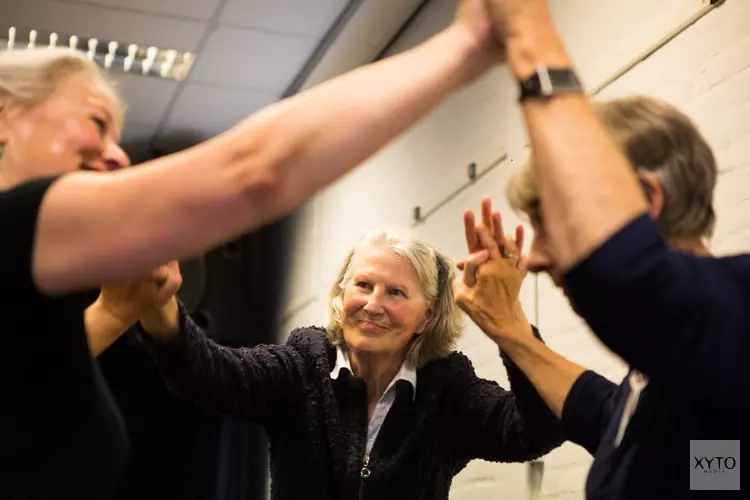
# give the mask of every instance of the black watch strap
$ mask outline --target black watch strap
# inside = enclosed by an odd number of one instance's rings
[[[524,81],[520,82],[520,92],[519,101],[523,102],[528,99],[539,99],[548,98],[559,94],[572,93],[582,94],[585,93],[582,85],[575,71],[571,68],[548,68],[541,65],[531,77]]]

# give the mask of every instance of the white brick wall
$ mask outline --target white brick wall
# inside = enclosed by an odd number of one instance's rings
[[[417,127],[357,171],[317,197],[306,209],[305,222],[300,226],[289,296],[290,308],[299,308],[285,322],[284,333],[299,325],[326,323],[326,293],[347,250],[363,231],[380,227],[409,229],[414,205],[430,206],[463,182],[466,165],[477,160],[480,168],[506,151],[509,159],[451,201],[426,222],[413,229],[457,258],[463,256],[461,214],[466,207],[477,208],[482,195],[492,195],[501,211],[506,206],[502,198],[509,168],[523,153],[525,137],[515,101],[516,91],[503,68],[497,70],[453,98]],[[717,253],[747,251],[750,240],[750,48],[750,0],[727,0],[726,4],[714,10],[604,90],[601,97],[640,93],[661,97],[677,105],[696,120],[714,148],[722,170],[716,200],[719,221],[713,247]],[[589,86],[594,87],[627,63],[639,51],[686,20],[706,3],[701,0],[628,0],[553,0],[556,20]],[[544,276],[537,280],[529,279],[523,292],[523,304],[531,317],[536,317],[545,339],[556,351],[617,381],[626,370],[621,361],[605,350],[571,311],[566,301]],[[498,465],[475,461],[455,479],[451,499],[529,499],[525,465]],[[568,443],[545,458],[545,472],[539,498],[562,500],[583,499],[582,490],[590,459],[584,450]],[[508,383],[493,344],[470,324],[459,347],[471,357],[480,376]],[[453,1],[435,0],[399,42],[397,50],[404,50],[439,29],[449,21]],[[506,208],[504,215],[510,226],[518,221]]]

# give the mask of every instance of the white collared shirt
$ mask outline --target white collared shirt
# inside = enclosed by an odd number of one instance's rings
[[[404,380],[410,383],[413,387],[412,398],[414,398],[416,393],[416,388],[417,376],[415,368],[405,360],[396,375],[390,383],[377,403],[368,425],[366,447],[366,455],[370,454],[376,438],[388,413],[394,402],[396,393],[394,386],[397,381]],[[337,353],[336,362],[334,367],[330,374],[331,379],[337,379],[341,370],[345,369],[354,374],[347,353],[339,346],[337,346]]]

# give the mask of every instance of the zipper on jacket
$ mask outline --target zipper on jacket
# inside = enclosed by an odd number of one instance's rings
[[[359,496],[359,500],[363,500],[364,496],[364,491],[365,481],[370,477],[371,473],[369,466],[370,462],[370,456],[365,454],[363,461],[363,465],[360,471],[360,481]]]

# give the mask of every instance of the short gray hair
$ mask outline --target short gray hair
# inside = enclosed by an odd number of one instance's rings
[[[64,79],[72,75],[82,73],[88,75],[112,103],[118,125],[123,126],[125,107],[113,83],[106,76],[103,70],[79,51],[59,47],[57,48],[47,48],[8,50],[0,52],[0,96],[6,96],[19,104],[32,106],[41,102],[54,92],[57,85]]]
[[[431,316],[423,333],[415,336],[409,348],[407,359],[412,365],[418,368],[424,366],[431,361],[445,357],[455,350],[456,344],[462,333],[462,322],[460,311],[455,303],[452,285],[455,275],[451,259],[430,244],[418,239],[404,238],[390,232],[374,232],[366,235],[348,254],[330,291],[329,298],[329,324],[327,330],[329,338],[334,345],[344,345],[344,340],[341,319],[344,290],[354,271],[354,261],[358,253],[366,249],[376,248],[387,249],[404,258],[412,265],[420,280],[421,292],[426,302],[427,307],[431,309]]]
[[[637,172],[652,172],[658,176],[664,193],[664,205],[657,222],[665,238],[696,237],[710,237],[714,231],[716,217],[713,205],[713,194],[717,181],[718,170],[712,150],[693,122],[683,113],[671,105],[656,99],[640,96],[634,96],[595,104],[596,111],[600,119],[622,149]],[[533,159],[529,159],[511,179],[507,188],[507,195],[512,208],[529,213],[533,212],[538,203],[538,189],[532,166]]]

